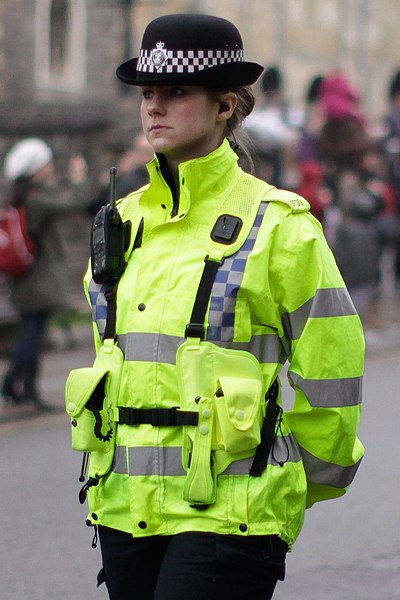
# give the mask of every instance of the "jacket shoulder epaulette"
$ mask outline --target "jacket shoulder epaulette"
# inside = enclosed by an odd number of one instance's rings
[[[265,201],[270,202],[278,202],[284,204],[290,208],[292,213],[297,213],[306,212],[310,210],[310,205],[308,201],[301,196],[293,192],[276,188],[271,188],[267,193],[264,198]]]

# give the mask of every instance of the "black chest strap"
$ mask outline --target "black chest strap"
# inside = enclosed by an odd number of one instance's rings
[[[273,445],[276,433],[276,427],[278,418],[282,410],[276,401],[279,393],[279,385],[276,379],[266,393],[266,399],[268,402],[266,412],[261,430],[261,440],[259,445],[256,450],[252,464],[249,472],[250,476],[260,477],[267,465],[269,456]]]
[[[205,317],[213,286],[217,272],[223,261],[212,260],[207,255],[204,260],[205,264],[197,292],[193,309],[191,316],[190,323],[186,326],[185,337],[190,337],[204,339],[205,335]]]
[[[190,411],[182,411],[175,408],[169,409],[140,409],[125,407],[119,407],[119,423],[134,426],[142,424],[150,424],[154,426],[169,426],[198,425],[198,414]],[[198,288],[190,320],[185,329],[185,337],[205,339],[205,319],[207,310],[218,269],[222,264],[224,259],[220,260],[214,260],[206,256],[204,260],[205,264]],[[268,459],[275,439],[276,425],[281,409],[276,401],[279,390],[279,385],[276,379],[266,394],[268,402],[266,413],[261,430],[261,441],[256,451],[250,471],[251,476],[260,477],[267,465]]]

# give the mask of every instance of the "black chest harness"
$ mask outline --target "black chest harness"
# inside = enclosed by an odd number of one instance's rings
[[[142,408],[120,407],[118,423],[130,426],[146,424],[158,427],[163,426],[198,426],[198,413],[193,411],[185,411],[174,408]],[[190,321],[186,326],[185,333],[185,338],[194,338],[205,339],[205,319],[214,283],[218,270],[224,260],[214,260],[206,256],[204,262],[204,267],[196,295]],[[267,408],[261,431],[261,441],[256,450],[250,472],[251,476],[260,476],[266,467],[276,434],[276,425],[282,410],[276,401],[280,389],[276,379],[266,394]],[[224,215],[219,217],[211,233],[211,238],[218,243],[231,244],[236,240],[242,225],[241,219],[230,215]],[[122,272],[117,279],[106,284],[105,291],[105,296],[107,303],[107,312],[104,339],[116,339],[116,299],[118,283]],[[87,408],[91,409],[96,419],[95,434],[98,438],[101,430],[101,416],[95,405],[88,403]],[[139,226],[133,248],[138,248],[141,244],[143,225],[143,220]]]

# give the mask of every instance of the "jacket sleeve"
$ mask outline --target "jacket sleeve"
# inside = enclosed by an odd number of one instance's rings
[[[287,419],[299,447],[308,481],[307,505],[344,494],[354,477],[364,452],[363,447],[357,436],[361,411],[361,397],[364,360],[364,338],[361,323],[318,222],[308,213],[287,215],[274,231],[270,261],[270,286],[279,316],[280,337],[290,361],[288,374],[289,382],[295,392],[295,400],[292,409],[287,412]]]

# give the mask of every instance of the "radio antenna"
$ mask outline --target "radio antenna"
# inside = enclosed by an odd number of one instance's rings
[[[115,209],[117,196],[116,179],[116,175],[117,171],[116,167],[111,167],[110,170],[110,176],[109,189],[110,197],[109,202],[111,209]]]

